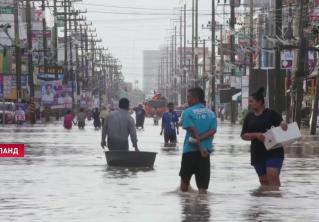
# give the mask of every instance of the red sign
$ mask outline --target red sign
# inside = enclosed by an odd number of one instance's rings
[[[39,9],[40,10],[35,10],[34,15],[36,19],[36,21],[41,21],[44,17],[44,12],[43,11]]]
[[[296,5],[297,4],[297,0],[283,0],[282,3],[283,6]]]
[[[310,19],[310,21],[314,23],[318,23],[319,19],[319,0],[315,0],[314,2],[314,6],[310,11],[309,15]]]
[[[37,39],[42,39],[43,37],[43,30],[32,30],[32,39],[36,40]],[[50,39],[51,37],[51,30],[46,30],[45,37],[46,35],[46,38]]]
[[[196,48],[198,49],[194,48],[194,54],[198,53],[198,57],[202,58],[204,54],[204,48],[202,47],[200,47]],[[186,56],[192,56],[192,48],[190,47],[186,47],[185,50]],[[180,54],[180,53],[184,53],[184,48],[182,48],[178,47],[177,49],[177,53]],[[205,48],[205,53],[207,57],[208,56],[209,50],[206,46]]]
[[[0,144],[0,158],[20,158],[24,157],[24,144]]]

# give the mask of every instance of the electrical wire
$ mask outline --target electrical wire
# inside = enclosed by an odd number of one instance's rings
[[[87,3],[82,3],[80,2],[75,4],[89,6],[94,6],[108,8],[112,8],[129,9],[145,10],[160,11],[169,11],[173,9],[153,8],[137,7],[120,6],[118,5],[107,5],[103,4]]]

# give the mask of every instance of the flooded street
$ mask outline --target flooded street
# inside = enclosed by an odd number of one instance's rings
[[[0,159],[0,176],[0,221],[39,221],[43,222],[70,221],[86,222],[113,221],[150,221],[183,222],[228,221],[319,221],[319,160],[319,147],[311,149],[311,154],[307,155],[307,147],[295,146],[290,148],[282,172],[282,186],[281,191],[258,193],[259,184],[254,169],[250,166],[249,143],[242,141],[239,136],[241,128],[237,126],[231,126],[227,124],[220,125],[215,140],[215,151],[212,156],[212,170],[211,181],[208,195],[186,194],[180,194],[177,190],[179,183],[179,171],[184,131],[179,136],[179,151],[173,152],[162,151],[161,147],[163,143],[159,126],[153,126],[152,120],[148,119],[144,131],[138,131],[138,137],[140,150],[158,152],[153,170],[143,170],[116,168],[109,168],[106,163],[105,157],[100,146],[101,131],[95,131],[90,121],[84,130],[74,129],[70,131],[64,130],[61,122],[31,126],[20,126],[10,125],[0,129],[1,134],[0,143],[25,143],[26,155],[24,159]],[[193,177],[191,186],[196,188]]]

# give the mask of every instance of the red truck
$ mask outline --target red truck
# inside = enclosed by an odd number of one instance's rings
[[[166,98],[159,95],[157,95],[152,98],[153,99],[148,100],[144,103],[145,107],[146,116],[149,117],[154,117],[155,115],[161,118],[163,114],[166,110],[166,102],[167,104]]]

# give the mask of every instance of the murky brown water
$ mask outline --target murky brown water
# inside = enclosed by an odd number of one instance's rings
[[[42,221],[73,221],[85,222],[114,221],[153,221],[165,221],[169,222],[182,221],[186,222],[225,221],[319,221],[319,156],[318,147],[303,148],[299,145],[292,146],[289,150],[282,173],[282,187],[280,191],[274,192],[258,192],[259,183],[253,169],[249,164],[249,144],[239,139],[240,127],[221,125],[215,139],[216,149],[212,157],[212,177],[208,195],[186,194],[180,194],[177,190],[179,179],[178,174],[181,156],[181,151],[173,152],[167,152],[161,151],[162,138],[159,136],[160,128],[153,126],[149,119],[146,124],[146,130],[138,133],[141,150],[154,151],[159,152],[153,170],[132,170],[107,167],[104,155],[99,145],[100,141],[100,131],[95,131],[90,123],[83,132],[75,128],[70,132],[63,129],[61,123],[21,127],[13,126],[0,127],[0,143],[26,143],[26,158],[18,160],[0,159],[0,221]],[[179,135],[179,141],[182,142],[183,135]]]

